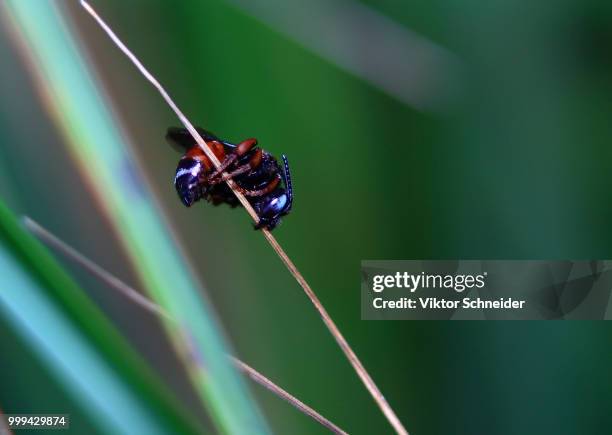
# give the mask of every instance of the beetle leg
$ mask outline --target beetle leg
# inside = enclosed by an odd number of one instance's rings
[[[238,175],[249,171],[250,170],[255,169],[261,164],[262,158],[262,150],[258,149],[253,155],[248,163],[239,167],[233,171],[224,175],[220,177],[221,173],[218,169],[215,173],[211,174],[208,178],[210,184],[217,184],[223,181],[226,181]]]
[[[254,138],[250,138],[243,141],[236,145],[235,151],[234,152],[239,156],[241,156],[245,154],[257,145],[257,139]]]
[[[276,218],[260,218],[260,219],[257,223],[253,225],[255,230],[259,230],[260,229],[265,228],[271,231],[272,230],[279,224],[280,220],[277,216]]]
[[[237,175],[247,172],[251,170],[251,165],[247,164],[237,168],[233,171],[216,178],[209,177],[208,182],[211,185],[215,185],[233,178]]]
[[[263,153],[261,149],[257,149],[251,158],[249,162],[250,168],[254,169],[260,166],[263,157]]]
[[[229,166],[235,162],[237,158],[242,156],[245,154],[255,146],[257,145],[257,139],[248,139],[238,144],[232,154],[226,157],[219,167],[208,178],[213,179],[220,176]],[[261,160],[261,150],[257,150],[257,151],[249,163],[252,164],[255,157],[258,155],[258,160],[256,164],[252,166],[254,168],[258,166]]]
[[[254,197],[263,196],[273,191],[277,187],[281,180],[281,176],[277,174],[275,178],[267,185],[263,189],[255,190],[251,190],[245,189],[237,185],[236,186],[237,190],[241,192],[244,196]]]
[[[237,156],[235,153],[226,157],[226,158],[221,164],[209,177],[211,179],[215,178],[222,174],[237,158]]]

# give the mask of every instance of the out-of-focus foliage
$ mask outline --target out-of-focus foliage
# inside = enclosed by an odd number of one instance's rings
[[[220,430],[232,433],[267,433],[266,427],[243,385],[226,358],[226,349],[218,327],[201,296],[202,290],[193,278],[187,259],[183,257],[158,210],[152,197],[129,153],[121,128],[113,118],[92,72],[83,61],[83,57],[78,50],[78,43],[67,28],[57,7],[52,3],[41,3],[34,0],[10,2],[5,8],[8,18],[15,29],[12,35],[23,55],[30,59],[30,71],[51,115],[71,154],[80,165],[82,181],[92,187],[100,206],[120,238],[148,294],[180,322],[167,324],[172,342],[184,358],[186,367],[195,389],[201,396]]]
[[[419,434],[456,433],[539,433],[600,434],[612,425],[609,409],[612,387],[609,369],[611,332],[605,323],[516,323],[364,322],[359,319],[359,263],[361,259],[441,258],[486,259],[612,258],[612,204],[609,200],[612,127],[612,13],[610,2],[567,0],[557,2],[369,1],[361,3],[448,50],[462,63],[461,94],[453,104],[438,112],[420,112],[321,58],[276,28],[274,22],[252,17],[233,1],[106,1],[93,4],[166,87],[191,120],[233,141],[255,136],[267,151],[287,154],[292,165],[296,198],[294,210],[274,232],[311,284],[410,431]],[[353,434],[387,433],[389,428],[294,281],[241,210],[200,204],[185,210],[173,192],[172,178],[178,156],[162,139],[167,126],[179,124],[157,94],[75,4],[67,7],[97,77],[132,140],[139,163],[208,291],[207,296],[240,356]],[[4,40],[0,42],[1,193],[15,210],[31,215],[111,271],[137,286],[139,282],[74,164],[13,51]],[[77,277],[133,344],[178,392],[191,410],[198,407],[157,324],[75,270]],[[309,420],[264,391],[256,395],[276,433],[325,433]],[[41,387],[26,387],[49,397],[39,405],[44,410],[58,393],[48,380]],[[22,377],[4,374],[0,381],[14,391],[24,385]],[[9,409],[10,396],[0,392],[0,405]],[[311,22],[313,35],[323,24]],[[28,355],[19,351],[14,356],[20,361]],[[15,368],[14,359],[0,362]]]
[[[71,395],[70,409],[75,409],[75,414],[86,413],[90,423],[95,423],[100,431],[106,433],[199,433],[202,429],[185,412],[169,391],[151,371],[145,361],[131,349],[124,338],[63,270],[43,247],[20,227],[7,208],[0,201],[0,274],[2,281],[0,304],[3,319],[29,346],[35,357],[40,358]],[[8,389],[3,394],[7,409],[11,409],[19,403],[21,394]],[[74,430],[85,430],[89,423],[78,418],[71,424]],[[13,376],[23,380],[29,377],[28,373],[17,369]],[[29,396],[38,396],[35,392],[30,391]],[[11,401],[14,393],[16,397],[15,404]],[[124,422],[131,422],[128,428]]]

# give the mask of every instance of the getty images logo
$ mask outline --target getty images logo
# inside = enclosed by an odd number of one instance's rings
[[[487,275],[487,271],[480,274],[461,274],[455,275],[449,274],[441,275],[439,274],[433,275],[422,272],[419,274],[412,274],[408,272],[397,272],[393,274],[374,275],[373,280],[372,291],[379,293],[390,288],[401,288],[409,290],[412,294],[420,288],[428,288],[451,289],[460,293],[466,290],[477,288],[479,289],[485,287],[485,282]]]

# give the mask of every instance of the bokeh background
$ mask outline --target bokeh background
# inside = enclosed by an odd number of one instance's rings
[[[234,142],[253,136],[269,152],[288,154],[294,176],[295,208],[275,232],[412,434],[603,434],[612,428],[611,328],[604,322],[377,322],[360,320],[359,271],[361,259],[612,259],[612,176],[612,3],[604,1],[384,1],[331,0],[274,2],[269,0],[135,1],[106,0],[92,4],[161,82],[192,121]],[[134,171],[141,173],[171,231],[202,284],[203,294],[234,353],[352,434],[392,433],[390,428],[302,292],[243,210],[199,204],[188,210],[179,203],[171,183],[178,156],[164,141],[165,128],[180,124],[163,100],[74,1],[52,1],[134,158]],[[28,215],[137,289],[144,286],[85,174],[97,161],[76,160],[49,105],[14,33],[21,23],[3,7],[0,46],[0,198],[17,216]],[[5,413],[56,412],[71,413],[74,433],[106,433],[7,318],[0,318],[0,407]],[[218,430],[202,406],[157,319],[128,302],[69,262],[60,262],[203,426],[214,432]],[[327,433],[324,429],[260,387],[246,383],[273,432],[287,434]],[[0,289],[12,285],[0,275]]]

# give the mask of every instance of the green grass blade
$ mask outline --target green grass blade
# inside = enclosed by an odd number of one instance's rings
[[[0,201],[0,275],[3,279],[0,294],[1,312],[38,354],[53,370],[104,431],[111,433],[145,433],[149,434],[180,433],[200,433],[201,430],[192,418],[186,415],[171,394],[103,314],[90,300],[79,286],[69,277],[40,243],[24,231],[6,207]]]
[[[9,17],[18,29],[17,34],[31,59],[38,88],[43,93],[48,110],[65,138],[71,152],[80,165],[83,175],[95,190],[96,195],[118,234],[145,288],[155,301],[174,317],[183,321],[180,328],[173,324],[165,325],[176,348],[183,353],[194,386],[209,409],[219,429],[228,433],[265,433],[269,430],[242,380],[226,360],[226,345],[211,310],[201,296],[204,292],[195,279],[187,261],[171,236],[150,192],[129,152],[125,137],[107,109],[108,103],[98,90],[91,73],[69,31],[66,23],[53,3],[34,0],[7,1]],[[184,353],[184,349],[190,349],[189,358]]]

